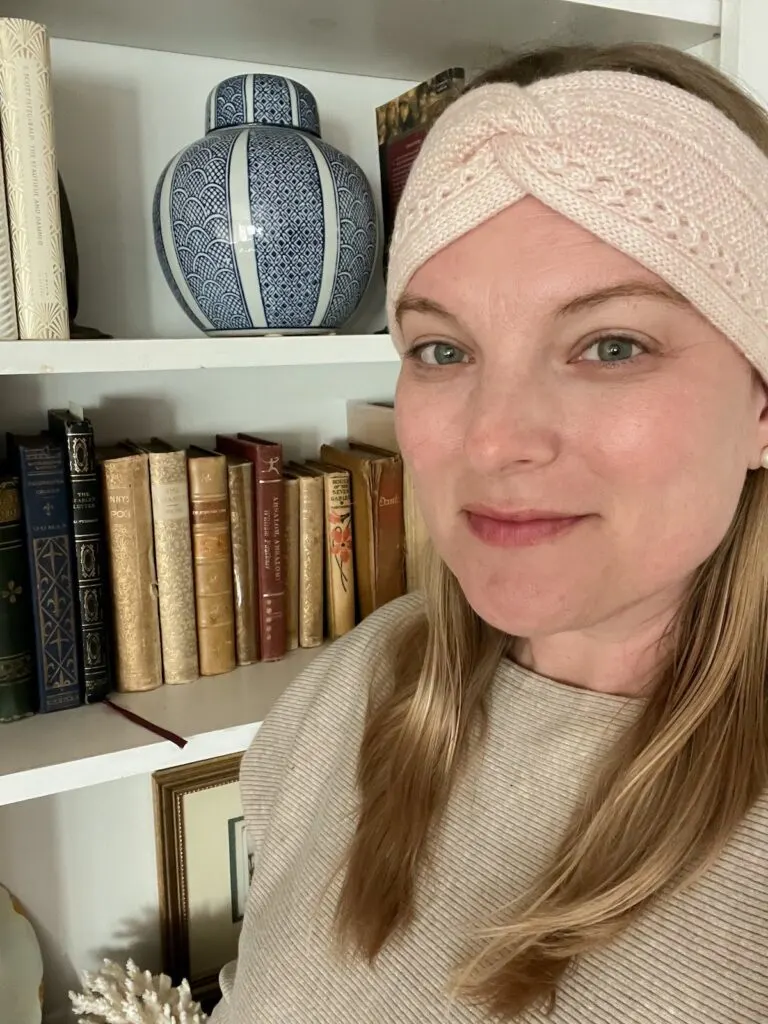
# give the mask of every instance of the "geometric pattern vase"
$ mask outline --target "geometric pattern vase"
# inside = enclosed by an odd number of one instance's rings
[[[154,242],[167,283],[186,314],[203,331],[211,336],[328,333],[341,328],[358,307],[372,277],[379,246],[378,222],[371,186],[357,163],[321,139],[316,100],[304,86],[283,76],[250,74],[228,78],[213,89],[206,104],[206,135],[177,154],[164,169],[155,188],[153,208]]]

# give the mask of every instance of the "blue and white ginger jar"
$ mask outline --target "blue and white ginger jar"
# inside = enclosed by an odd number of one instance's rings
[[[226,79],[213,89],[207,100],[206,135],[177,154],[162,172],[154,194],[153,221],[156,249],[169,287],[191,320],[208,335],[236,335],[329,333],[343,326],[358,307],[372,276],[379,244],[378,224],[371,186],[356,162],[322,140],[315,97],[302,85],[285,77],[252,73]]]

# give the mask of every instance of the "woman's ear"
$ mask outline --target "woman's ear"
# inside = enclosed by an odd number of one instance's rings
[[[750,469],[757,469],[763,467],[763,453],[768,453],[768,384],[755,371],[755,403],[758,416],[757,427],[756,450],[750,462]]]

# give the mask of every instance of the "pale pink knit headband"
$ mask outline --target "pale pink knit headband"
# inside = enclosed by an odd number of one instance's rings
[[[401,345],[394,310],[415,271],[438,251],[526,195],[532,195],[647,267],[675,288],[741,349],[764,377],[768,379],[768,160],[751,139],[714,106],[673,86],[629,72],[587,71],[547,79],[525,87],[504,83],[484,85],[463,95],[444,112],[428,135],[412,169],[398,207],[388,266],[387,315],[395,343]]]

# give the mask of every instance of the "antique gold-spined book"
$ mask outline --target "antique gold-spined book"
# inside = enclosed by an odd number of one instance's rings
[[[97,448],[97,459],[101,467],[115,640],[116,689],[127,692],[153,690],[163,683],[157,580],[156,576],[148,456],[124,444],[109,448]]]
[[[237,663],[244,666],[259,660],[258,627],[258,611],[256,605],[256,584],[253,511],[254,501],[254,466],[247,458],[231,455],[227,457],[228,490],[233,570],[233,590]]]
[[[298,531],[299,575],[298,629],[300,647],[314,647],[322,644],[324,633],[324,487],[322,474],[308,466],[290,462],[285,469],[285,478],[294,477],[298,483],[298,500],[299,508]]]
[[[231,671],[236,667],[236,659],[231,541],[229,514],[227,464],[225,455],[197,446],[187,448],[195,581],[200,672],[206,677]]]
[[[150,477],[164,680],[169,684],[190,682],[199,677],[199,672],[187,470],[185,451],[157,438],[134,445],[135,449],[148,454]]]

